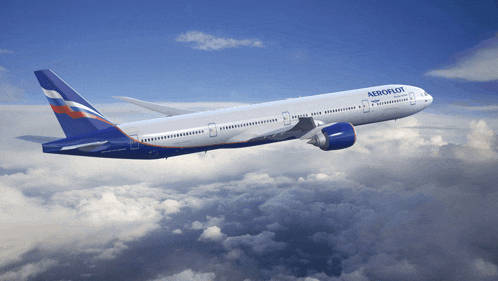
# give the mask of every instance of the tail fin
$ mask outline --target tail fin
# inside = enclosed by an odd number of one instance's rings
[[[34,72],[64,132],[67,137],[88,133],[93,131],[105,129],[114,125],[101,113],[96,109],[54,73],[48,69]]]

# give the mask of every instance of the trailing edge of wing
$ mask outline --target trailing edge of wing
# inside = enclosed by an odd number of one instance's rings
[[[162,113],[169,116],[181,115],[185,114],[194,113],[194,111],[165,106],[150,102],[143,101],[132,98],[126,97],[114,97],[113,95],[113,98],[128,102],[147,109],[161,113]]]

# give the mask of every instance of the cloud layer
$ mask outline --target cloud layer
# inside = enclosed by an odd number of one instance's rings
[[[470,120],[466,117],[437,115],[423,113],[396,121],[357,127],[358,142],[348,150],[325,152],[299,141],[233,150],[222,150],[152,161],[109,160],[42,154],[40,145],[13,139],[18,135],[30,134],[53,135],[60,133],[57,121],[48,107],[30,106],[3,106],[1,118],[0,198],[2,235],[0,239],[0,280],[63,279],[180,280],[424,280],[429,278],[452,280],[495,280],[498,274],[496,243],[498,236],[496,176],[494,167],[498,164],[496,132],[498,120]],[[102,110],[117,116],[121,108],[109,107]],[[443,130],[446,126],[462,130]],[[437,123],[442,129],[432,128]]]
[[[230,38],[223,38],[217,37],[204,33],[196,31],[190,31],[179,35],[175,40],[179,42],[196,43],[192,47],[193,49],[206,50],[219,50],[227,48],[236,48],[241,46],[252,47],[256,47],[260,48],[264,47],[263,43],[257,39],[248,39],[238,40]]]

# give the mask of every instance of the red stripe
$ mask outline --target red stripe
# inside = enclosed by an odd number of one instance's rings
[[[111,125],[113,125],[113,124],[102,118],[88,113],[78,111],[74,111],[67,105],[61,106],[57,106],[51,105],[52,108],[55,113],[63,114],[67,114],[69,116],[73,119],[84,118],[93,118],[102,121]]]

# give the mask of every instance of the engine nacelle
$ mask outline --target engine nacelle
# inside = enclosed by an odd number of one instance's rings
[[[323,150],[327,151],[332,150],[337,150],[347,148],[351,146],[355,143],[356,137],[355,129],[352,124],[344,122],[339,123],[323,128],[321,132],[313,136],[308,143],[312,144],[319,147]]]

